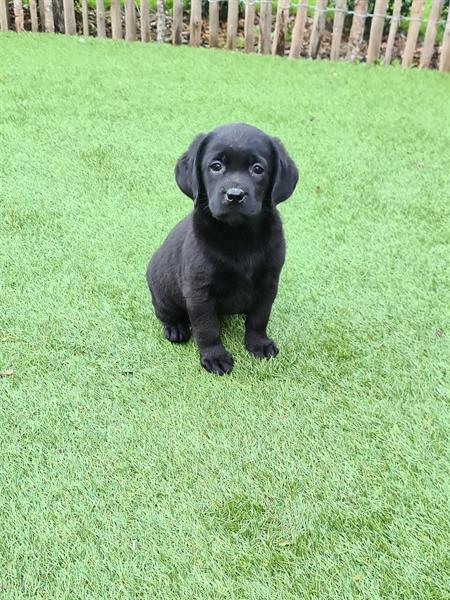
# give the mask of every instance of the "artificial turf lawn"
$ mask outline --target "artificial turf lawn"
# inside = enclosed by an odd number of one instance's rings
[[[3,598],[420,598],[448,598],[448,500],[449,230],[450,77],[439,73],[238,55],[225,52],[52,36],[4,34],[0,38],[0,270],[0,369],[14,368],[14,375],[0,379],[0,587]],[[300,185],[292,198],[281,206],[287,241],[287,259],[269,330],[282,351],[274,361],[259,362],[244,352],[242,320],[234,316],[225,326],[225,344],[236,360],[232,375],[220,378],[202,371],[194,345],[170,346],[152,312],[144,275],[148,258],[172,227],[192,206],[175,185],[172,166],[196,133],[236,119],[250,122],[281,138],[300,167]]]

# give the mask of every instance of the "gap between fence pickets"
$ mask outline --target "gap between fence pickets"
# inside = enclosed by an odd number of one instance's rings
[[[400,15],[401,0],[395,0],[392,15],[387,15],[388,0],[376,0],[373,13],[368,13],[368,0],[355,0],[354,11],[348,10],[347,0],[335,0],[335,6],[327,6],[329,0],[316,0],[314,7],[303,1],[293,4],[288,0],[279,0],[272,39],[272,0],[260,0],[260,19],[259,51],[263,54],[270,53],[284,55],[286,35],[290,18],[290,8],[297,8],[289,54],[289,58],[299,58],[309,10],[314,10],[308,53],[314,59],[318,54],[327,12],[333,12],[334,16],[330,60],[339,60],[345,15],[353,16],[348,42],[347,61],[362,58],[360,50],[363,39],[365,19],[372,18],[366,60],[369,65],[379,58],[385,20],[391,21],[384,59],[384,64],[390,64],[399,21],[409,21],[405,47],[402,58],[402,66],[407,67],[412,64],[417,47],[420,23],[427,22],[425,37],[420,54],[420,68],[428,68],[434,53],[438,25],[446,25],[440,50],[439,65],[440,71],[450,71],[450,11],[446,20],[440,19],[444,0],[433,0],[429,18],[423,19],[424,0],[413,0],[409,17]],[[246,53],[254,50],[255,0],[228,0],[226,49],[236,49],[240,3],[245,4],[244,45]],[[52,0],[39,0],[39,16],[37,8],[37,0],[29,0],[31,31],[38,31],[40,22],[42,31],[53,32],[55,28]],[[200,46],[202,29],[201,0],[191,0],[189,43],[193,46]],[[209,0],[209,42],[211,47],[218,47],[219,16],[218,0]],[[125,0],[125,40],[136,41],[136,8],[134,0]],[[114,39],[123,39],[120,0],[111,0],[111,34]],[[172,44],[180,44],[183,21],[183,11],[182,0],[174,0]],[[74,0],[63,0],[64,28],[66,34],[77,34]],[[140,19],[141,41],[146,42],[150,40],[150,29],[148,0],[140,0]],[[106,18],[104,0],[96,0],[96,28],[98,37],[106,37]],[[157,41],[165,41],[165,21],[164,0],[157,0]],[[14,12],[14,29],[18,32],[24,31],[24,8],[21,0],[11,0]],[[8,0],[0,0],[0,31],[6,31],[10,28]],[[83,36],[89,35],[88,0],[81,0]]]

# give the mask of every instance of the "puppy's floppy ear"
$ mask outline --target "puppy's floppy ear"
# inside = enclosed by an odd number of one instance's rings
[[[281,142],[276,138],[272,138],[272,142],[274,151],[274,170],[272,184],[271,199],[274,205],[278,204],[291,196],[296,186],[298,179],[298,171],[296,166],[293,161],[287,153]]]
[[[202,183],[200,170],[201,152],[202,146],[208,135],[201,133],[196,136],[189,147],[177,161],[175,169],[175,176],[177,184],[182,191],[184,193],[196,202],[200,193]]]

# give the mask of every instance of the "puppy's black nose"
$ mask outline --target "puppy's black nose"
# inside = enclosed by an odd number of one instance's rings
[[[235,202],[240,203],[244,200],[245,193],[242,189],[238,188],[231,188],[226,191],[226,201],[230,203]]]

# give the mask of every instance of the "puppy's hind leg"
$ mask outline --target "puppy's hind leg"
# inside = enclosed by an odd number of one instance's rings
[[[155,312],[158,319],[162,322],[164,337],[169,341],[173,343],[181,343],[186,342],[190,339],[191,335],[190,325],[187,313],[183,314],[180,310],[168,310],[166,305],[162,307],[154,302]]]
[[[160,279],[156,276],[152,277],[151,270],[152,263],[150,263],[147,272],[147,280],[155,313],[158,319],[162,322],[164,337],[169,341],[173,343],[181,343],[186,342],[190,339],[191,335],[190,325],[189,321],[188,314],[175,304],[170,298],[164,297],[161,293],[160,286],[153,284]]]
[[[164,322],[163,327],[164,335],[167,340],[173,343],[181,343],[186,342],[190,339],[191,335],[190,327],[188,322]]]

